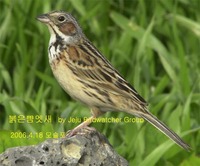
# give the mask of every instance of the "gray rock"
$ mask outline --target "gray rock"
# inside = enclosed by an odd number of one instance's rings
[[[7,149],[4,153],[0,154],[0,166],[127,166],[128,162],[114,151],[114,150],[106,138],[106,137],[101,134],[94,129],[89,127],[82,129],[75,135],[71,137],[62,138],[56,139],[50,139],[43,142],[38,145],[11,148]]]

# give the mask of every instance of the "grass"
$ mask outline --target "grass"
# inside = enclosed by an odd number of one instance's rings
[[[72,13],[78,20],[86,35],[103,54],[110,60],[113,65],[137,90],[149,103],[150,111],[180,135],[192,147],[192,151],[188,153],[175,145],[148,123],[96,123],[92,125],[105,134],[117,152],[128,160],[130,165],[166,165],[179,165],[183,166],[200,164],[199,156],[200,152],[200,72],[200,23],[200,4],[199,0],[153,1],[142,0],[138,1],[118,0],[120,1],[92,0],[49,1],[31,0],[26,2],[18,1],[0,0],[0,7],[0,81],[0,153],[10,147],[25,145],[36,144],[50,137],[56,137],[64,131],[71,129],[77,125],[73,123],[58,123],[58,117],[66,118],[73,117],[90,117],[88,108],[73,100],[61,89],[52,74],[48,62],[47,50],[49,37],[48,29],[35,19],[37,15],[54,10],[64,10]],[[102,117],[116,117],[120,118],[133,117],[126,114],[111,112]],[[46,115],[51,115],[51,122],[36,123],[36,119],[31,119],[41,116],[45,119]],[[28,118],[30,123],[24,123],[14,122],[15,117],[18,121],[21,114]]]

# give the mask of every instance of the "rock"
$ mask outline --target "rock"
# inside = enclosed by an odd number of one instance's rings
[[[4,153],[0,154],[0,166],[87,166],[91,166],[95,165],[96,166],[127,166],[128,162],[114,151],[114,150],[106,138],[106,137],[101,134],[94,129],[88,127],[82,129],[75,135],[71,137],[68,137],[56,139],[49,139],[38,145],[27,146],[11,148],[7,149]]]

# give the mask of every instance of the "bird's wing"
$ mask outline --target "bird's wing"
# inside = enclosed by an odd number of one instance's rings
[[[67,56],[69,56],[68,61],[71,61],[68,63],[73,63],[73,65],[69,65],[74,68],[72,70],[74,73],[76,75],[84,82],[88,84],[94,85],[101,88],[109,91],[116,94],[123,96],[127,98],[131,98],[139,103],[143,105],[147,105],[146,101],[142,98],[134,88],[126,81],[102,55],[97,50],[92,44],[87,42],[82,44],[78,46],[80,47],[74,46],[72,46],[68,47],[67,52]]]

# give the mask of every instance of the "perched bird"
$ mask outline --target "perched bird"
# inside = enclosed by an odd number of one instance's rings
[[[74,17],[70,14],[63,11],[55,11],[38,16],[37,19],[48,26],[51,35],[48,50],[50,66],[54,75],[61,86],[71,97],[83,103],[91,108],[92,116],[71,131],[75,133],[81,128],[85,127],[90,124],[92,119],[97,117],[103,113],[111,110],[125,112],[145,119],[184,149],[189,150],[190,146],[185,143],[176,133],[171,130],[162,122],[153,115],[147,110],[147,103],[138,93],[118,72],[110,63],[85,36]]]

